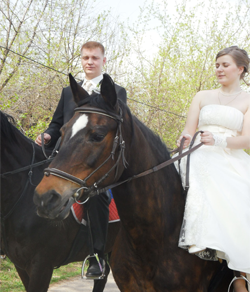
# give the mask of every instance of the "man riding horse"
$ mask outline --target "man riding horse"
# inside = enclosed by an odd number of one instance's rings
[[[97,254],[104,269],[105,262],[104,261],[104,251],[106,243],[109,214],[109,204],[110,200],[107,193],[101,193],[101,194],[90,199],[85,205],[86,208],[89,215],[90,234],[90,238],[92,238],[91,248],[91,252]],[[106,62],[105,51],[104,47],[100,42],[90,41],[83,44],[81,50],[81,63],[86,76],[83,81],[78,83],[89,93],[90,97],[95,95],[98,91],[98,87],[101,85],[103,77],[102,70]],[[55,111],[51,122],[48,128],[44,133],[44,143],[48,148],[52,148],[55,146],[56,142],[61,135],[60,128],[72,118],[76,105],[73,99],[70,87],[68,86],[62,90],[61,97]],[[86,274],[86,278],[96,279],[102,276],[102,272],[95,257],[90,257],[89,262],[89,267]],[[127,97],[125,88],[115,84],[116,93],[119,99],[126,103]],[[42,138],[41,134],[36,139],[36,143],[41,146],[42,144]]]

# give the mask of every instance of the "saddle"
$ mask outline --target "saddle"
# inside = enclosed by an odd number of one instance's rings
[[[87,221],[83,218],[86,218],[85,214],[84,205],[83,203],[83,205],[76,203],[74,203],[71,207],[71,211],[77,223],[87,226]],[[120,221],[120,220],[115,202],[113,196],[112,192],[110,189],[109,191],[111,198],[111,200],[109,206],[109,223]]]

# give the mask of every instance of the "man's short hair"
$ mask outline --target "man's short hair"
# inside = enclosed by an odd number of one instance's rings
[[[103,55],[105,54],[105,50],[104,46],[100,43],[95,41],[89,41],[85,43],[84,43],[81,48],[81,52],[82,54],[82,50],[85,49],[89,49],[100,48],[102,53],[103,53]]]

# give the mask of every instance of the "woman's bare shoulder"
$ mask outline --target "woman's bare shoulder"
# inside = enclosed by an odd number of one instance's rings
[[[200,104],[207,100],[212,99],[210,98],[216,95],[217,96],[216,90],[204,90],[197,92],[197,93],[194,98],[194,100],[200,103]]]
[[[250,99],[250,92],[244,91],[243,90],[244,96],[245,97],[248,99]]]
[[[243,97],[244,103],[245,101],[248,105],[249,107],[250,105],[250,93],[246,91],[243,91]]]
[[[248,110],[250,110],[250,93],[247,93],[246,96],[246,98],[248,106]]]

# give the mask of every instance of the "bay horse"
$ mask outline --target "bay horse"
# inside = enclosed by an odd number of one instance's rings
[[[170,155],[165,145],[160,138],[135,117],[131,113],[128,107],[117,99],[113,81],[108,75],[104,74],[100,95],[95,98],[90,99],[86,91],[75,82],[74,78],[70,74],[70,83],[74,98],[78,106],[73,117],[62,129],[62,142],[59,154],[45,171],[45,175],[35,191],[34,199],[39,215],[49,218],[67,218],[71,204],[76,199],[84,200],[88,197],[97,194],[106,188],[113,187],[113,194],[121,221],[121,226],[112,251],[111,266],[115,281],[122,292],[198,292],[215,291],[226,292],[230,281],[231,274],[227,277],[214,289],[209,289],[209,284],[220,264],[216,261],[205,261],[177,247],[183,217],[185,201],[180,178],[173,164],[149,175],[134,179],[134,176],[152,168],[161,163],[170,159]]]
[[[40,147],[26,137],[14,126],[9,121],[7,117],[4,113],[0,112],[1,137],[1,254],[6,254],[13,263],[27,292],[47,292],[54,268],[72,262],[79,261],[83,261],[89,253],[87,228],[77,223],[71,214],[63,221],[53,222],[47,219],[39,217],[36,213],[36,208],[33,202],[33,194],[36,186],[42,178],[44,166],[48,166],[48,162],[42,163],[36,167],[32,165],[43,161],[45,158]],[[106,252],[110,252],[119,229],[119,222],[109,224],[109,231]],[[106,283],[109,269],[106,265],[107,271],[106,277],[102,280],[95,280],[93,292],[103,292]],[[73,245],[78,245],[77,250],[75,254],[71,253]],[[78,233],[80,242],[74,242]],[[8,173],[18,169],[17,173]],[[24,166],[29,166],[21,171]]]

